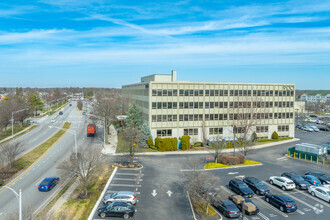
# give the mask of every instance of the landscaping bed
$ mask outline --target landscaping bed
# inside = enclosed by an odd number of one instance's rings
[[[9,128],[4,131],[0,133],[0,141],[6,138],[11,136],[12,134],[12,129],[11,127]],[[14,134],[15,134],[25,129],[31,125],[27,124],[24,124],[22,125],[14,125]]]
[[[212,162],[206,164],[204,168],[207,169],[223,168],[230,167],[242,166],[257,165],[261,165],[262,163],[256,161],[250,160],[246,160],[244,161],[246,162],[235,165],[229,165],[220,163],[216,163]]]

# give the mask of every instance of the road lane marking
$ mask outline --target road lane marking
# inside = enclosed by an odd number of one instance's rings
[[[306,214],[305,213],[298,209],[297,208],[297,213],[301,214],[302,215]]]
[[[298,201],[303,204],[316,211],[322,211],[320,210],[314,206],[311,205],[307,203],[300,199],[299,199],[296,197],[292,195],[291,195],[288,193],[284,191],[282,193],[293,198],[294,200]],[[264,183],[265,184],[272,188],[278,190],[279,192],[279,189],[278,189],[274,186],[263,181]]]
[[[262,213],[259,212],[258,215],[264,219],[267,220],[269,220],[269,218]]]
[[[283,157],[278,158],[275,160],[287,160],[288,159],[287,156],[283,156]]]
[[[51,145],[47,151],[42,155],[31,165],[21,174],[18,177],[8,184],[5,186],[9,187],[13,185],[24,176],[37,165],[54,146],[64,137],[67,132],[71,127],[72,123],[70,126],[56,142]],[[0,191],[0,194],[6,190],[8,188],[5,188]],[[47,140],[40,144],[39,146],[45,142],[49,140],[48,138]]]

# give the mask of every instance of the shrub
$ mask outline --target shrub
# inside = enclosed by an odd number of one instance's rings
[[[224,155],[220,155],[218,158],[219,163],[225,164],[228,165],[235,165],[240,164],[245,162],[245,157],[241,155],[225,154]]]
[[[253,132],[252,135],[252,141],[255,142],[258,140],[258,137],[256,132]]]
[[[196,142],[192,145],[195,147],[200,147],[204,144],[201,142]]]
[[[152,138],[148,138],[147,141],[148,146],[152,149],[158,150],[157,149],[157,148],[155,145],[154,147],[153,140]]]
[[[272,134],[272,139],[278,139],[279,138],[277,132],[275,130]]]
[[[3,184],[3,181],[1,179],[0,181],[0,186],[4,185]]]
[[[233,142],[227,142],[227,148],[233,148],[234,147]]]
[[[155,140],[155,145],[159,152],[160,151],[173,151],[177,150],[177,146],[178,142],[177,138],[161,138],[157,137]]]
[[[190,149],[191,146],[190,141],[190,136],[182,136],[181,141],[181,148],[182,150],[186,150]]]

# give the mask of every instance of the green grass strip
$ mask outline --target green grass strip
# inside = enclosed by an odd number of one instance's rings
[[[237,166],[241,166],[254,165],[261,164],[261,163],[256,161],[250,160],[245,160],[245,162],[240,164],[234,165],[229,165],[218,163],[211,162],[206,164],[204,168],[207,169],[221,168],[228,167]]]

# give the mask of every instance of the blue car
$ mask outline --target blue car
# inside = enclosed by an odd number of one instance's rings
[[[321,186],[321,183],[319,179],[314,176],[310,175],[306,175],[302,176],[304,180],[305,180],[311,184],[311,185],[316,186]]]
[[[38,189],[40,191],[49,191],[54,188],[58,181],[59,181],[59,177],[48,177],[46,178],[39,184]]]
[[[307,175],[311,175],[319,179],[322,184],[330,184],[330,178],[323,173],[321,172],[308,172],[304,174]]]
[[[281,195],[267,194],[265,197],[266,202],[267,202],[280,209],[280,211],[285,212],[295,212],[297,209],[297,205],[295,201],[290,197],[285,195]]]

